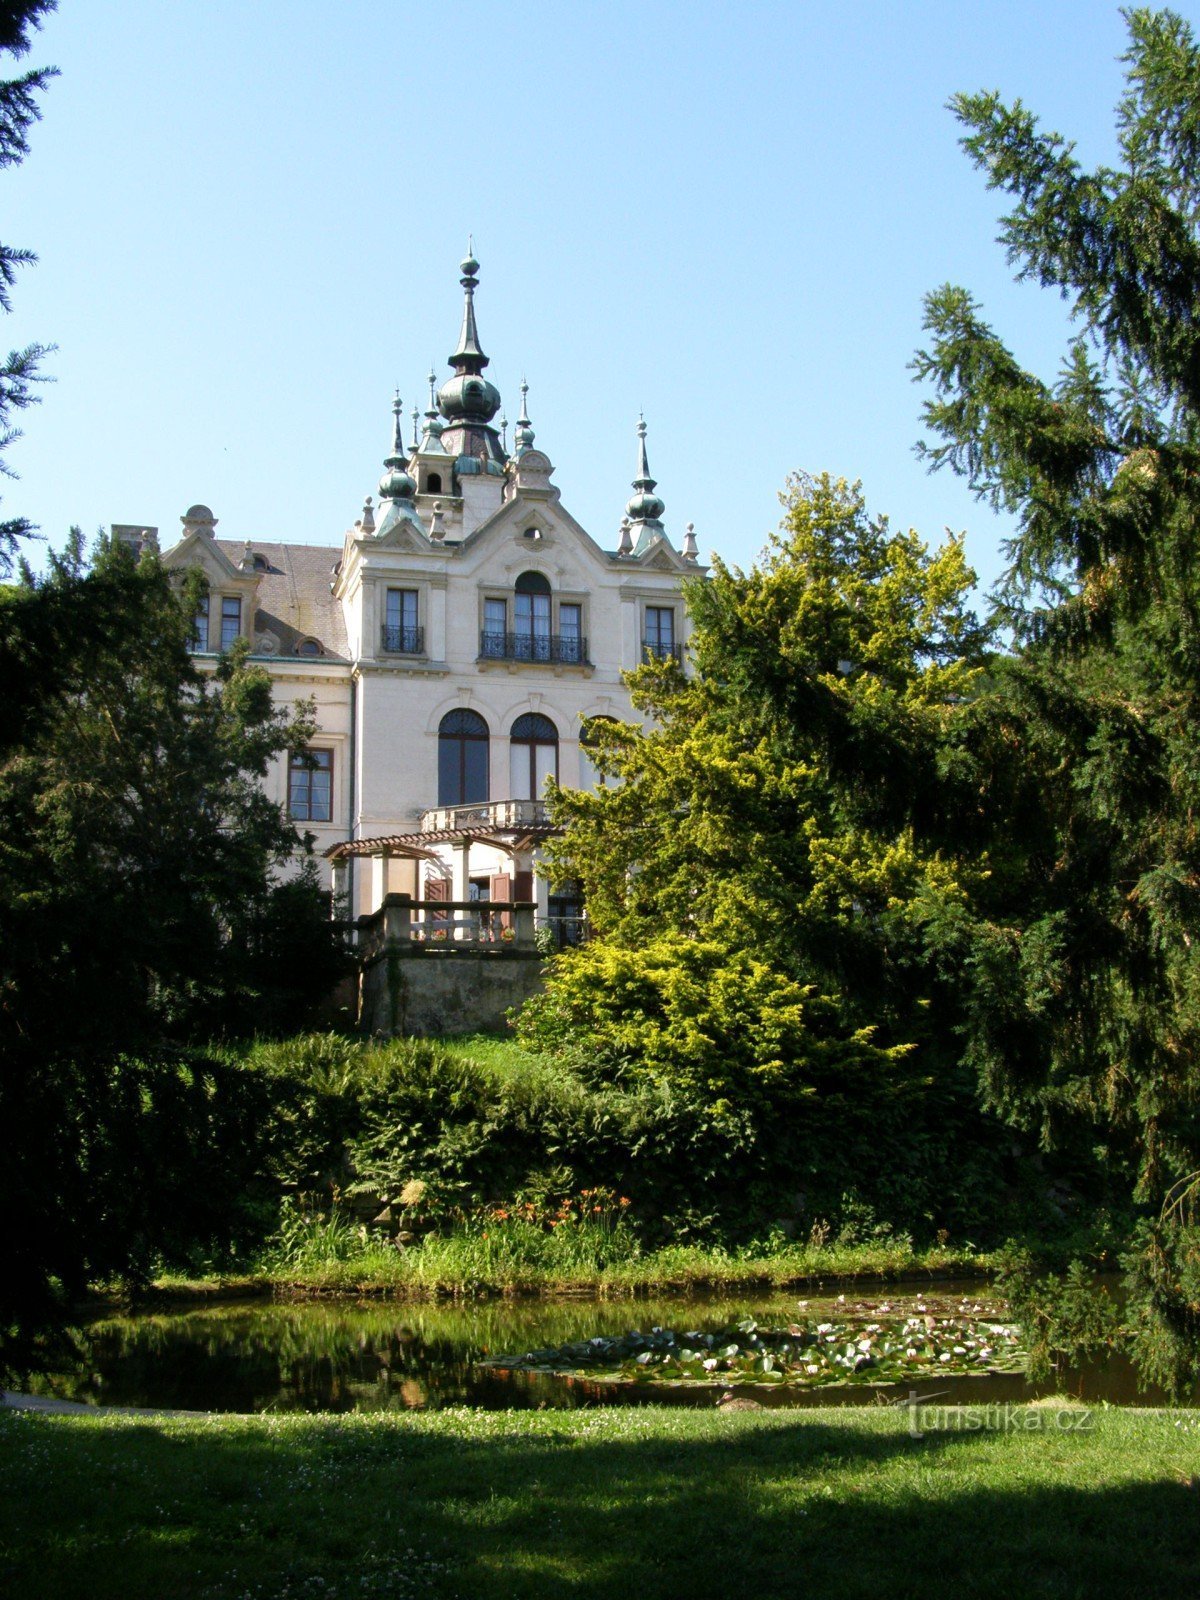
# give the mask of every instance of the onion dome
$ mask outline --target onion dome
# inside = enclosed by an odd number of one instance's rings
[[[631,522],[638,524],[659,523],[665,508],[663,500],[653,493],[657,483],[649,474],[646,444],[646,425],[643,418],[638,419],[638,474],[632,482],[635,493],[628,502],[626,509]]]
[[[440,414],[452,424],[489,424],[500,408],[501,398],[498,389],[481,375],[489,360],[480,347],[473,302],[479,264],[470,251],[460,265],[463,275],[460,280],[465,295],[463,319],[457,348],[448,360],[455,374],[442,385],[437,397]]]
[[[379,493],[381,500],[396,501],[411,501],[416,491],[415,483],[406,470],[406,458],[404,453],[402,403],[397,391],[393,404],[394,423],[392,452],[384,461],[386,470],[379,483]]]

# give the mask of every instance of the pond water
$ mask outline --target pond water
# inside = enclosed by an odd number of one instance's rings
[[[40,1380],[37,1393],[94,1404],[233,1412],[362,1410],[469,1405],[492,1409],[654,1402],[712,1406],[725,1385],[652,1383],[643,1386],[609,1382],[602,1377],[501,1370],[486,1365],[491,1358],[654,1327],[715,1333],[750,1315],[765,1329],[847,1315],[867,1320],[883,1306],[892,1313],[949,1308],[962,1296],[995,1308],[983,1285],[923,1282],[827,1294],[779,1293],[738,1297],[619,1301],[332,1302],[278,1303],[260,1300],[93,1320],[81,1331],[79,1359],[75,1367]],[[1054,1391],[1054,1384],[1032,1385],[1019,1370],[960,1375],[921,1373],[922,1393],[934,1385],[943,1402],[1020,1402]],[[880,1403],[908,1392],[902,1387],[859,1382],[809,1389],[796,1386],[730,1385],[766,1405]],[[1066,1375],[1065,1386],[1083,1399],[1129,1404],[1162,1404],[1164,1396],[1139,1393],[1128,1363],[1115,1358],[1104,1366]]]

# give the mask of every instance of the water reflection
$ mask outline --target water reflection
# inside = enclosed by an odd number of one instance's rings
[[[813,1295],[802,1305],[792,1293],[756,1298],[602,1302],[491,1301],[464,1303],[337,1302],[282,1304],[254,1301],[178,1313],[102,1318],[84,1328],[78,1367],[42,1380],[38,1392],[91,1403],[232,1412],[364,1410],[468,1405],[494,1409],[652,1402],[713,1405],[718,1389],[657,1384],[642,1389],[598,1380],[488,1369],[487,1357],[659,1325],[713,1332],[748,1314],[767,1327],[849,1306]],[[1053,1385],[1032,1386],[1019,1373],[942,1379],[944,1401],[1015,1402],[1053,1391]],[[1139,1394],[1127,1363],[1115,1360],[1103,1368],[1070,1374],[1067,1387],[1086,1400],[1162,1404],[1162,1395]],[[767,1405],[874,1403],[897,1396],[861,1386],[814,1391],[756,1386],[739,1390]],[[898,1312],[922,1298],[985,1294],[978,1285],[897,1285],[869,1295],[861,1290],[849,1299],[876,1308],[882,1300]]]

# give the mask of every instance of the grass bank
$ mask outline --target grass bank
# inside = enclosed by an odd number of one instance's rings
[[[943,1247],[915,1249],[905,1240],[817,1246],[799,1243],[766,1250],[733,1251],[680,1244],[643,1252],[598,1230],[565,1227],[552,1233],[519,1225],[476,1228],[427,1237],[420,1244],[401,1249],[371,1243],[306,1252],[302,1260],[224,1279],[161,1278],[155,1287],[166,1298],[212,1298],[240,1294],[382,1296],[411,1299],[492,1295],[570,1295],[610,1298],[720,1291],[733,1293],[915,1277],[934,1279],[988,1276],[996,1263],[987,1253]]]
[[[1017,1408],[1007,1431],[967,1431],[961,1411],[932,1413],[920,1438],[900,1410],[731,1413],[646,1407],[575,1412],[367,1414],[334,1417],[50,1417],[0,1413],[0,1587],[27,1600],[85,1593],[92,1600],[264,1600],[268,1597],[457,1597],[461,1600],[600,1600],[636,1593],[640,1600],[723,1600],[729,1594],[975,1597],[1185,1594],[1193,1591],[1200,1569],[1195,1538],[1200,1421],[1196,1414],[1134,1412],[1066,1413],[1069,1427],[1052,1408]]]

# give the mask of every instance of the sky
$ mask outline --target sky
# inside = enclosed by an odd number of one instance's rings
[[[947,473],[930,475],[916,455],[923,395],[908,366],[922,339],[922,296],[947,280],[970,287],[1024,366],[1052,379],[1068,327],[1056,297],[1013,278],[996,239],[1003,204],[960,150],[949,96],[986,87],[1024,101],[1090,165],[1111,160],[1126,34],[1117,6],[1085,0],[850,0],[823,4],[642,0],[402,5],[377,0],[62,0],[22,64],[58,66],[25,163],[0,173],[4,241],[38,253],[17,283],[5,347],[53,342],[42,399],[4,459],[20,478],[4,485],[4,513],[28,515],[56,547],[71,525],[152,524],[169,548],[189,504],[210,504],[225,538],[340,545],[389,453],[392,391],[425,409],[430,363],[443,381],[461,320],[460,262],[471,234],[480,264],[478,328],[511,425],[524,373],[538,446],[550,455],[564,504],[602,545],[613,548],[634,470],[639,411],[672,540],[692,521],[701,551],[747,566],[780,520],[779,493],[792,471],[825,471],[862,481],[869,506],[932,541],[959,530],[984,588],[1000,574],[1006,525]],[[1175,8],[1200,23],[1200,1]]]

